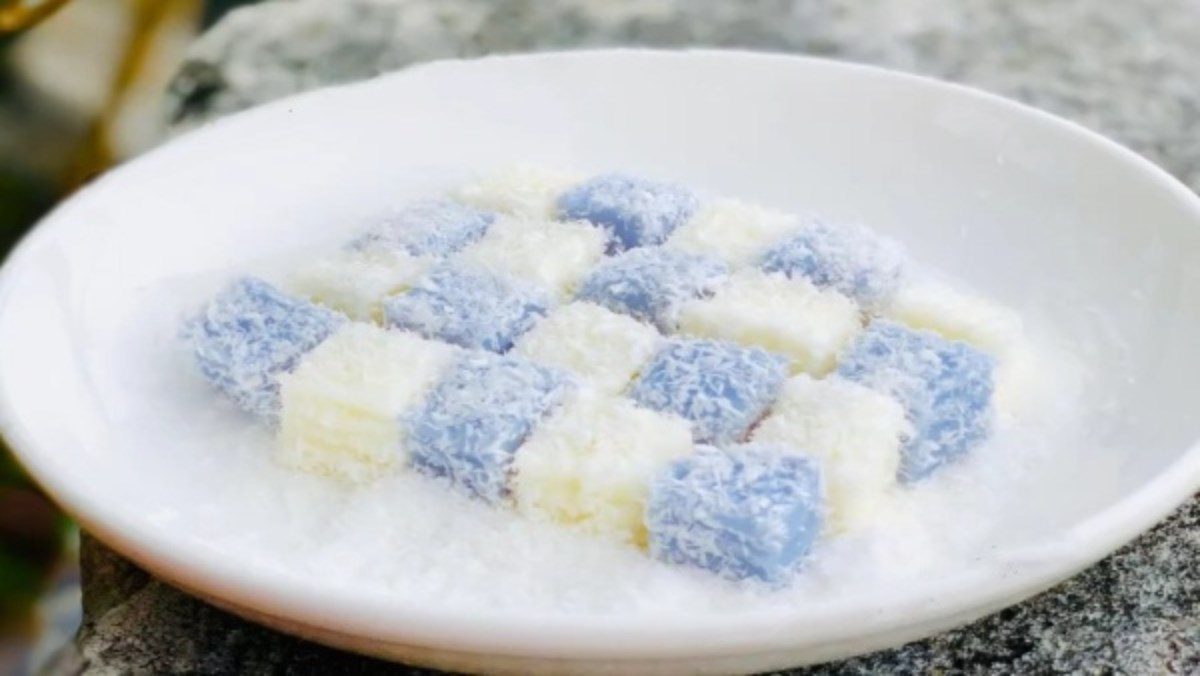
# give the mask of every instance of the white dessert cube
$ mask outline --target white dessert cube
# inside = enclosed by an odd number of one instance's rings
[[[902,444],[911,432],[902,406],[893,399],[861,385],[836,377],[818,380],[802,373],[788,381],[771,414],[760,423],[752,437],[755,442],[769,442],[793,448],[820,460],[825,481],[830,532],[837,533],[857,529],[871,522],[888,499],[889,489],[896,484]]]
[[[295,370],[282,378],[278,458],[283,464],[302,470],[355,482],[369,481],[403,460],[406,454],[398,417],[404,410],[420,402],[453,357],[455,350],[447,345],[361,323],[348,324],[306,356]]]
[[[734,268],[750,264],[768,247],[798,227],[799,222],[796,216],[732,199],[720,199],[704,205],[686,222],[673,232],[665,245],[690,253],[715,257]]]
[[[557,210],[556,203],[559,196],[581,181],[583,177],[575,173],[528,165],[516,165],[482,177],[463,186],[456,191],[455,197],[465,203],[484,210],[500,213],[538,218],[553,218]]]
[[[586,390],[578,391],[560,410],[541,423],[517,452],[514,464],[514,498],[521,513],[578,527],[584,531],[643,546],[647,543],[643,514],[651,480],[669,462],[692,452],[692,437],[688,424],[680,418],[638,407],[628,399]]]
[[[680,309],[678,320],[680,334],[721,339],[758,347],[784,355],[789,359],[792,371],[821,375],[831,370],[840,351],[862,329],[859,308],[852,300],[832,290],[819,290],[805,279],[789,279],[785,276],[752,270],[744,270],[733,274],[711,297],[691,300]]]
[[[382,302],[384,298],[407,289],[428,270],[432,262],[431,258],[415,257],[398,250],[367,249],[344,251],[298,270],[290,280],[289,289],[320,305],[339,311],[356,320],[382,322]]]
[[[1001,355],[1022,336],[1021,318],[1012,310],[976,295],[958,290],[946,284],[932,281],[919,281],[902,286],[896,293],[883,314],[913,328],[929,330],[949,339],[964,341],[996,356]]]
[[[554,221],[543,217],[501,216],[493,224],[485,236],[462,252],[461,259],[495,274],[513,278],[548,291],[553,298],[564,300],[571,296],[582,279],[603,256],[605,244],[604,234],[596,228],[584,222]]]
[[[587,302],[576,301],[552,310],[548,316],[517,341],[513,354],[570,372],[586,385],[602,392],[615,394],[624,390],[662,343],[662,338],[653,328],[630,317]]]

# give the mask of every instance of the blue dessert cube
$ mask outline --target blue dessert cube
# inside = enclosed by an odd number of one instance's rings
[[[589,221],[607,232],[609,254],[639,247],[661,245],[676,228],[689,219],[698,207],[698,200],[690,190],[681,186],[614,174],[594,178],[569,190],[560,196],[557,203],[559,217],[566,219]]]
[[[946,463],[963,455],[986,438],[989,433],[994,361],[989,355],[962,342],[947,340],[931,332],[914,330],[890,321],[879,320],[872,323],[851,345],[842,357],[837,370],[839,375],[891,396],[902,404],[913,431],[901,450],[900,480],[910,482],[925,478]]]
[[[704,569],[734,581],[753,579],[772,585],[784,584],[800,566],[820,532],[823,515],[821,477],[816,462],[789,449],[774,448],[756,443],[723,450],[702,446],[692,455],[674,462],[652,482],[645,513],[651,555],[662,561]]]
[[[191,348],[201,374],[243,410],[272,421],[277,417],[279,408],[279,376],[294,369],[303,355],[315,348],[346,321],[342,315],[282,293],[264,281],[254,278],[242,278],[231,284],[211,302],[202,313],[184,326],[184,336]]]
[[[385,323],[390,326],[413,331],[427,338],[440,340],[463,347],[502,353],[510,349],[517,338],[531,328],[547,311],[547,300],[533,290],[471,267],[453,263],[446,263],[436,267],[406,291],[383,301]]]
[[[655,325],[665,333],[674,330],[679,309],[686,301],[711,294],[718,284],[727,274],[726,265],[718,260],[665,248],[655,247],[637,249],[606,260],[596,267],[586,279],[577,295],[578,299],[592,302],[612,310]]]
[[[482,237],[494,220],[494,214],[448,200],[427,200],[409,205],[391,217],[379,227],[363,235],[351,243],[351,248],[359,250],[378,249],[399,251],[415,257],[430,257],[443,258],[462,249]]]
[[[832,288],[872,308],[884,301],[896,288],[904,265],[904,255],[900,245],[861,226],[836,226],[814,221],[806,225],[790,236],[768,249],[761,257],[760,268],[767,272],[781,272],[790,277],[804,277],[820,288]]]
[[[411,464],[424,474],[445,479],[462,492],[490,503],[500,502],[510,495],[509,477],[515,452],[539,421],[561,402],[570,384],[565,375],[519,358],[474,351],[460,357],[421,405],[401,417]]]
[[[715,340],[675,340],[658,352],[644,369],[630,391],[630,397],[647,408],[677,414],[692,423],[693,437],[697,442],[722,444],[742,439],[754,423],[764,414],[780,392],[788,373],[787,359],[760,349]]]

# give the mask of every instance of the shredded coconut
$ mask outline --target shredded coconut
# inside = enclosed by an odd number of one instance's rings
[[[295,468],[357,482],[373,479],[406,458],[398,416],[423,398],[455,352],[449,346],[404,333],[384,330],[368,324],[348,324],[306,356],[294,372],[281,378],[281,408],[278,459]]]
[[[583,390],[537,428],[516,453],[514,491],[517,507],[523,513],[568,524],[591,533],[642,546],[647,543],[643,515],[651,477],[671,460],[692,452],[691,429],[685,420],[636,406],[627,399]]]
[[[682,306],[678,314],[678,326],[681,334],[728,340],[773,351],[788,357],[793,371],[822,375],[833,369],[838,354],[861,329],[859,308],[852,301],[836,292],[819,290],[806,280],[747,270],[735,273],[710,297],[691,300]]]

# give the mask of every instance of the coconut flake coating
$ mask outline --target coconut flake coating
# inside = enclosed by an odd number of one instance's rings
[[[674,340],[657,353],[631,388],[629,396],[642,405],[655,410],[677,414],[692,423],[693,437],[697,442],[722,444],[743,439],[752,424],[762,416],[778,395],[788,374],[787,359],[763,350],[714,340]]]
[[[804,277],[820,288],[832,288],[872,308],[885,300],[896,288],[903,270],[905,257],[901,246],[893,240],[883,237],[863,226],[851,225],[836,226],[820,222],[811,222],[770,248],[762,256],[759,267],[767,272],[781,272],[791,277]]]
[[[411,333],[386,330],[370,324],[354,322],[345,325],[302,359],[294,371],[281,376],[281,407],[277,458],[287,466],[352,482],[367,482],[401,463],[406,456],[405,444],[397,418],[402,412],[422,401],[456,353],[456,349],[444,343],[424,340]]]
[[[202,376],[244,410],[273,422],[279,411],[279,376],[294,369],[301,357],[321,343],[346,321],[344,316],[283,293],[260,279],[247,277],[235,281],[210,302],[203,312],[185,325],[184,335],[192,350]]]
[[[650,552],[657,560],[700,568],[734,581],[753,579],[773,585],[784,584],[799,567],[821,530],[821,476],[816,462],[791,450],[763,444],[748,444],[724,450],[705,446],[689,457],[673,462],[651,485],[646,514]]]
[[[425,200],[409,205],[388,219],[385,223],[355,240],[350,245],[351,249],[364,250],[378,249],[401,251],[413,257],[445,257],[458,251],[482,237],[494,220],[493,214],[451,200]]]
[[[547,304],[544,298],[533,290],[472,267],[450,262],[437,266],[410,289],[384,301],[384,316],[386,325],[416,332],[427,338],[439,340],[463,347],[502,353],[510,349],[515,339],[530,329],[547,311]]]
[[[861,328],[860,310],[856,303],[836,291],[819,289],[805,279],[790,279],[780,274],[769,274],[756,270],[741,270],[730,275],[727,281],[709,297],[691,300],[681,306],[677,321],[679,333],[691,336],[728,340],[746,345],[753,345],[788,357],[793,371],[823,375],[834,368],[838,354]]]
[[[557,213],[557,201],[559,196],[581,181],[582,177],[571,172],[551,169],[532,165],[514,165],[481,177],[461,187],[455,194],[460,201],[483,210],[515,215],[539,218],[554,218]]]
[[[502,277],[508,277],[543,290],[555,299],[567,300],[575,293],[579,283],[603,256],[604,250],[603,233],[583,222],[564,222],[535,217],[517,216],[500,216],[493,224],[485,236],[460,253],[459,260]]]
[[[368,250],[345,250],[300,269],[293,274],[287,289],[320,305],[339,311],[357,321],[382,322],[382,303],[385,298],[406,289],[423,275],[434,262],[432,258],[416,258],[397,250],[372,249]]]
[[[654,247],[633,250],[607,260],[598,265],[585,280],[577,296],[579,300],[589,301],[612,310],[655,325],[665,333],[674,330],[679,309],[686,301],[710,294],[727,275],[727,267],[718,260],[665,248]]]
[[[512,353],[540,363],[565,370],[590,387],[611,394],[617,394],[625,390],[635,376],[663,342],[662,336],[653,328],[632,318],[587,302],[572,302],[552,310],[548,316],[517,341]]]
[[[572,188],[560,196],[557,204],[559,217],[570,220],[585,220],[607,231],[609,254],[639,247],[661,245],[674,230],[690,218],[698,206],[698,199],[690,190],[682,186],[616,174],[609,174],[596,177]]]
[[[843,377],[894,397],[901,403],[912,428],[912,435],[902,449],[899,478],[906,483],[923,479],[945,464],[965,454],[988,437],[990,424],[994,361],[990,356],[965,343],[947,340],[931,332],[914,330],[888,320],[877,320],[863,332],[842,357],[837,373]]]
[[[734,267],[752,264],[766,249],[799,227],[799,220],[796,216],[732,199],[719,199],[701,206],[691,218],[677,229],[666,242],[666,246],[691,253],[715,257]]]
[[[690,454],[693,448],[689,424],[682,419],[636,406],[628,399],[580,388],[554,413],[541,422],[515,454],[513,492],[517,509],[525,514],[559,522],[590,533],[641,546],[647,544],[643,516],[650,481],[669,461]]]
[[[896,483],[903,442],[910,436],[910,428],[901,405],[894,398],[859,384],[834,376],[818,379],[802,374],[789,380],[768,416],[754,429],[752,441],[777,443],[802,451],[820,462],[826,494],[827,531],[834,534],[855,530],[877,522],[881,511],[887,508],[889,493]]]
[[[567,376],[519,358],[475,351],[459,357],[421,405],[400,417],[412,466],[426,475],[442,478],[464,493],[491,503],[501,502],[511,494],[509,480],[514,453],[539,421],[561,402],[569,388]]]

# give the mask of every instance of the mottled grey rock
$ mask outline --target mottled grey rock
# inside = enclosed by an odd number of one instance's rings
[[[1161,525],[1097,565],[1047,593],[968,626],[923,641],[847,661],[781,673],[800,674],[955,673],[981,674],[1050,673],[1200,674],[1200,501],[1193,500]],[[75,642],[58,659],[51,674],[197,673],[208,674],[379,673],[430,674],[435,672],[390,664],[320,646],[252,624],[187,595],[151,577],[87,535],[82,544],[84,623]]]
[[[1065,116],[1118,139],[1160,163],[1194,187],[1200,185],[1200,135],[1195,132],[1200,105],[1200,0],[1139,0],[1111,3],[1082,0],[994,2],[955,2],[951,0],[897,0],[877,3],[858,0],[597,0],[278,0],[237,10],[197,41],[172,88],[172,108],[179,123],[190,125],[315,86],[363,79],[416,61],[486,54],[613,45],[738,47],[811,54],[876,64],[965,83],[1018,99]]]
[[[422,59],[598,45],[731,46],[816,54],[884,65],[970,84],[1031,103],[1094,128],[1142,152],[1197,189],[1200,183],[1200,0],[962,2],[954,0],[900,0],[881,4],[848,0],[628,0],[543,2],[534,0],[281,0],[236,12],[198,41],[171,90],[179,126],[197,124],[280,96],[326,84],[361,79]],[[972,625],[900,648],[796,673],[843,674],[938,672],[991,674],[1063,672],[1200,674],[1200,500],[1194,499],[1163,524],[1089,570],[1049,592]],[[74,645],[58,660],[58,672],[331,673],[424,673],[316,646],[242,621],[155,580],[87,538],[83,547],[85,623]]]

